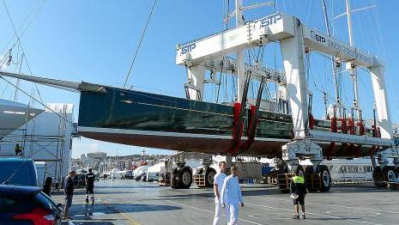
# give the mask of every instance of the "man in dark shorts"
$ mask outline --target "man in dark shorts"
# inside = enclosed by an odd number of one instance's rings
[[[302,218],[306,220],[305,211],[305,196],[307,193],[305,182],[304,178],[296,173],[296,175],[295,176],[291,178],[291,182],[290,187],[291,194],[296,194],[297,198],[293,200],[295,214],[294,219],[300,219],[299,212],[299,204],[301,205],[302,211]]]
[[[64,183],[65,204],[64,211],[64,219],[66,220],[71,219],[69,216],[69,208],[71,207],[72,203],[74,188],[74,183],[73,179],[76,175],[76,171],[72,170],[68,173],[70,174],[65,178]]]
[[[92,172],[92,170],[90,167],[89,172],[85,177],[86,185],[86,203],[90,202],[89,201],[89,193],[90,195],[90,199],[92,200],[92,204],[94,204],[94,186],[95,176]]]

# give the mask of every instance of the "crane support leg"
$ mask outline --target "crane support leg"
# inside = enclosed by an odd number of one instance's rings
[[[308,93],[304,65],[304,53],[303,30],[303,26],[298,19],[295,18],[294,36],[292,37],[281,40],[281,48],[283,59],[284,69],[286,73],[287,91],[290,104],[293,123],[294,139],[304,139],[306,136],[306,132],[308,124],[308,98],[307,100]]]
[[[284,192],[289,189],[290,178],[296,173],[303,176],[310,192],[314,190],[329,191],[331,184],[331,178],[327,167],[319,165],[323,159],[322,148],[314,142],[308,139],[309,133],[308,93],[307,83],[304,66],[304,45],[303,26],[298,19],[294,18],[294,33],[293,37],[287,38],[280,41],[286,75],[287,89],[288,97],[290,102],[294,136],[295,141],[288,143],[282,147],[282,159],[286,162],[287,166],[284,172],[278,175],[279,187]],[[312,160],[313,165],[305,169],[299,163],[299,159],[307,158]]]
[[[186,93],[188,99],[195,100],[202,100],[203,91],[204,91],[205,72],[205,68],[202,66],[190,66],[192,67],[187,67],[187,71],[188,81],[185,85]]]

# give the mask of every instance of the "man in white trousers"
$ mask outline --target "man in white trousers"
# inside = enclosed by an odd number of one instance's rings
[[[232,166],[230,170],[231,174],[231,175],[226,178],[223,185],[222,189],[221,194],[222,207],[226,207],[226,212],[227,224],[230,225],[237,225],[238,223],[239,211],[239,206],[244,207],[243,196],[242,198],[241,190],[238,179],[238,171],[236,167]]]
[[[223,210],[221,206],[221,201],[220,197],[222,188],[224,181],[227,176],[225,173],[226,166],[226,162],[222,161],[219,163],[220,172],[217,173],[214,178],[214,187],[213,187],[215,198],[215,214],[213,222],[213,225],[217,225],[220,224],[222,211]]]

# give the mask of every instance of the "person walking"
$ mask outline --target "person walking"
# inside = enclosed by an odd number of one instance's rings
[[[238,224],[239,208],[240,206],[244,208],[244,203],[238,179],[238,172],[237,167],[233,166],[230,168],[231,175],[226,178],[223,185],[221,194],[222,208],[226,207],[226,212],[227,224],[230,225],[234,225]]]
[[[89,201],[89,194],[93,205],[94,203],[94,187],[95,175],[93,173],[91,168],[90,167],[88,175],[87,173],[85,177],[86,189],[86,203],[90,202]]]
[[[43,187],[43,192],[49,196],[50,198],[51,194],[52,181],[52,177],[47,177],[45,181],[45,183]]]
[[[220,224],[220,219],[222,211],[223,210],[221,206],[221,197],[220,199],[222,189],[224,182],[224,181],[227,176],[225,173],[226,166],[226,162],[224,161],[220,161],[219,164],[220,172],[217,173],[214,178],[214,182],[213,189],[215,197],[215,213],[213,223],[213,225],[217,225]]]
[[[72,169],[69,173],[69,175],[65,178],[64,183],[64,190],[65,200],[64,215],[64,219],[66,220],[71,219],[69,216],[69,208],[71,207],[72,203],[74,188],[74,182],[73,178],[76,176],[76,172],[73,170]]]
[[[302,218],[306,220],[305,209],[305,197],[307,193],[305,182],[304,178],[296,172],[295,176],[291,178],[290,190],[291,194],[291,198],[293,198],[293,201],[295,214],[293,218],[296,219],[300,219],[299,212],[299,204],[301,205],[302,211]]]

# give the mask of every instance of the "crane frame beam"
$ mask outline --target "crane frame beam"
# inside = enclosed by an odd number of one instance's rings
[[[243,50],[257,47],[265,45],[270,42],[279,42],[281,47],[284,65],[285,82],[289,100],[292,110],[293,127],[295,139],[300,139],[311,138],[312,135],[308,127],[307,96],[310,92],[307,88],[308,81],[306,79],[304,67],[304,52],[306,48],[331,56],[343,62],[349,63],[353,67],[362,67],[368,69],[370,72],[378,115],[377,122],[381,129],[381,136],[390,143],[393,138],[392,126],[390,117],[384,77],[384,64],[377,57],[370,54],[363,50],[351,46],[314,29],[308,27],[295,17],[286,14],[276,13],[257,20],[248,22],[242,26],[234,28],[200,39],[183,44],[177,46],[176,64],[186,66],[190,76],[196,78],[196,80],[204,80],[206,69],[213,69],[205,66]],[[201,87],[194,90],[200,93],[203,93],[203,86],[199,85]],[[249,70],[256,67],[246,67],[245,73]],[[205,67],[205,69],[198,69],[198,67]],[[267,77],[267,72],[262,74]],[[319,137],[325,135],[316,135]]]

